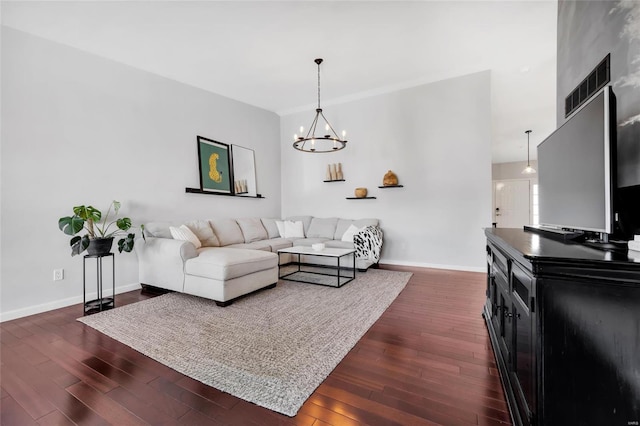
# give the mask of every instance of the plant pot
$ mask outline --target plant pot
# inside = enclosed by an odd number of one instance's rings
[[[114,238],[113,237],[109,238],[99,238],[91,239],[87,248],[88,255],[104,255],[110,253],[112,246]]]

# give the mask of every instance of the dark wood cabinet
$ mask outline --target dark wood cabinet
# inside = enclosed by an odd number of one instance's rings
[[[487,300],[483,311],[513,420],[515,425],[640,425],[640,263],[623,254],[595,250],[578,244],[568,244],[518,229],[492,229],[487,229]]]

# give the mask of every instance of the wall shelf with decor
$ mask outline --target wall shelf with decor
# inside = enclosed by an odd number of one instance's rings
[[[229,193],[213,192],[204,190],[197,188],[190,188],[189,187],[185,188],[185,193],[203,194],[214,195],[231,196],[241,198],[259,198],[261,199],[266,198],[259,194],[255,195],[257,196],[243,195]]]
[[[346,197],[347,200],[354,200],[371,199],[375,199],[378,197],[371,197],[367,196],[369,197]]]
[[[381,189],[390,188],[401,188],[405,186],[401,185],[387,185],[385,186],[378,186],[378,188],[383,188]]]
[[[343,182],[346,180],[344,179],[336,179],[332,180],[325,180],[322,182]]]

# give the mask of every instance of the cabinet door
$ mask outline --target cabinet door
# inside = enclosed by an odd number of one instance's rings
[[[513,322],[513,356],[510,374],[514,394],[517,400],[518,410],[523,424],[530,424],[535,405],[535,371],[533,338],[534,326],[530,304],[532,300],[532,277],[513,263],[511,272],[512,288],[512,308],[510,318]]]
[[[637,425],[640,420],[640,284],[627,282],[614,282],[601,279],[586,278],[574,279],[545,279],[542,286],[540,315],[544,317],[543,378],[543,420],[545,425]]]
[[[490,252],[487,256],[487,298],[486,305],[487,309],[485,311],[487,316],[486,320],[493,322],[495,330],[498,330],[499,323],[495,321],[498,310],[498,290],[497,288],[498,284],[497,282],[499,279],[504,286],[508,285],[506,279],[503,274],[500,278],[496,278],[496,275],[501,273],[493,262],[493,257]]]
[[[496,314],[494,318],[494,328],[497,332],[500,351],[507,367],[511,366],[511,350],[513,337],[512,332],[511,309],[511,299],[509,295],[508,286],[506,282],[506,278],[503,278],[501,273],[496,273],[496,289],[497,303]],[[504,284],[501,282],[504,280]]]
[[[487,316],[486,320],[489,322],[493,320],[496,315],[497,309],[497,298],[496,279],[495,277],[496,273],[495,268],[493,264],[493,257],[490,249],[488,247],[487,262],[487,267],[488,271],[487,276],[487,281],[486,298],[487,296],[485,313]]]

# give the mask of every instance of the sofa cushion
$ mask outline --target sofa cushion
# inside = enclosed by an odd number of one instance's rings
[[[244,243],[244,237],[240,228],[234,219],[224,218],[217,218],[209,220],[211,226],[220,243],[221,246],[225,246],[235,244]]]
[[[293,246],[311,246],[312,244],[319,243],[323,243],[327,241],[329,241],[329,239],[325,238],[303,238],[301,239],[291,239]]]
[[[191,221],[185,222],[185,224],[196,236],[200,241],[204,247],[219,247],[220,243],[218,239],[214,233],[208,221],[204,220],[195,220]]]
[[[303,224],[304,233],[306,234],[309,228],[312,218],[312,216],[294,216],[286,218],[286,220],[295,221],[301,221]]]
[[[198,250],[200,255],[185,262],[185,272],[186,274],[219,280],[227,280],[243,276],[252,273],[277,267],[278,263],[278,258],[276,254],[260,250],[233,249],[224,247],[216,248],[211,247]]]
[[[378,226],[378,219],[361,219],[357,220],[347,219],[338,219],[337,225],[335,231],[333,238],[335,240],[341,240],[345,232],[352,224],[360,229],[366,226]]]
[[[305,235],[310,238],[324,238],[333,239],[335,233],[338,220],[337,218],[318,218],[314,217],[312,219],[307,232],[306,231]]]
[[[240,218],[236,220],[243,234],[245,243],[250,243],[255,241],[266,240],[268,236],[267,232],[259,218]]]
[[[353,249],[354,247],[354,243],[352,242],[341,241],[333,240],[329,240],[325,242],[325,246],[328,248],[334,248]]]
[[[276,224],[276,219],[266,218],[262,218],[261,220],[263,225],[267,232],[268,236],[269,239],[278,238],[282,237],[281,236],[279,232],[278,228]]]
[[[252,249],[257,250],[272,251],[271,246],[268,242],[268,240],[262,240],[260,241],[256,241],[249,243],[233,244],[225,247],[229,248]]]
[[[292,241],[288,239],[280,238],[273,238],[275,239],[270,239],[265,241],[271,246],[271,251],[275,253],[276,251],[280,249],[292,247],[293,245]]]
[[[350,219],[338,219],[338,220],[333,239],[336,240],[340,241],[345,232],[349,226],[353,224],[354,220]]]
[[[170,232],[172,237],[176,240],[187,241],[193,244],[196,249],[202,247],[201,241],[198,238],[186,225],[181,225],[180,227],[176,227],[170,226]]]

